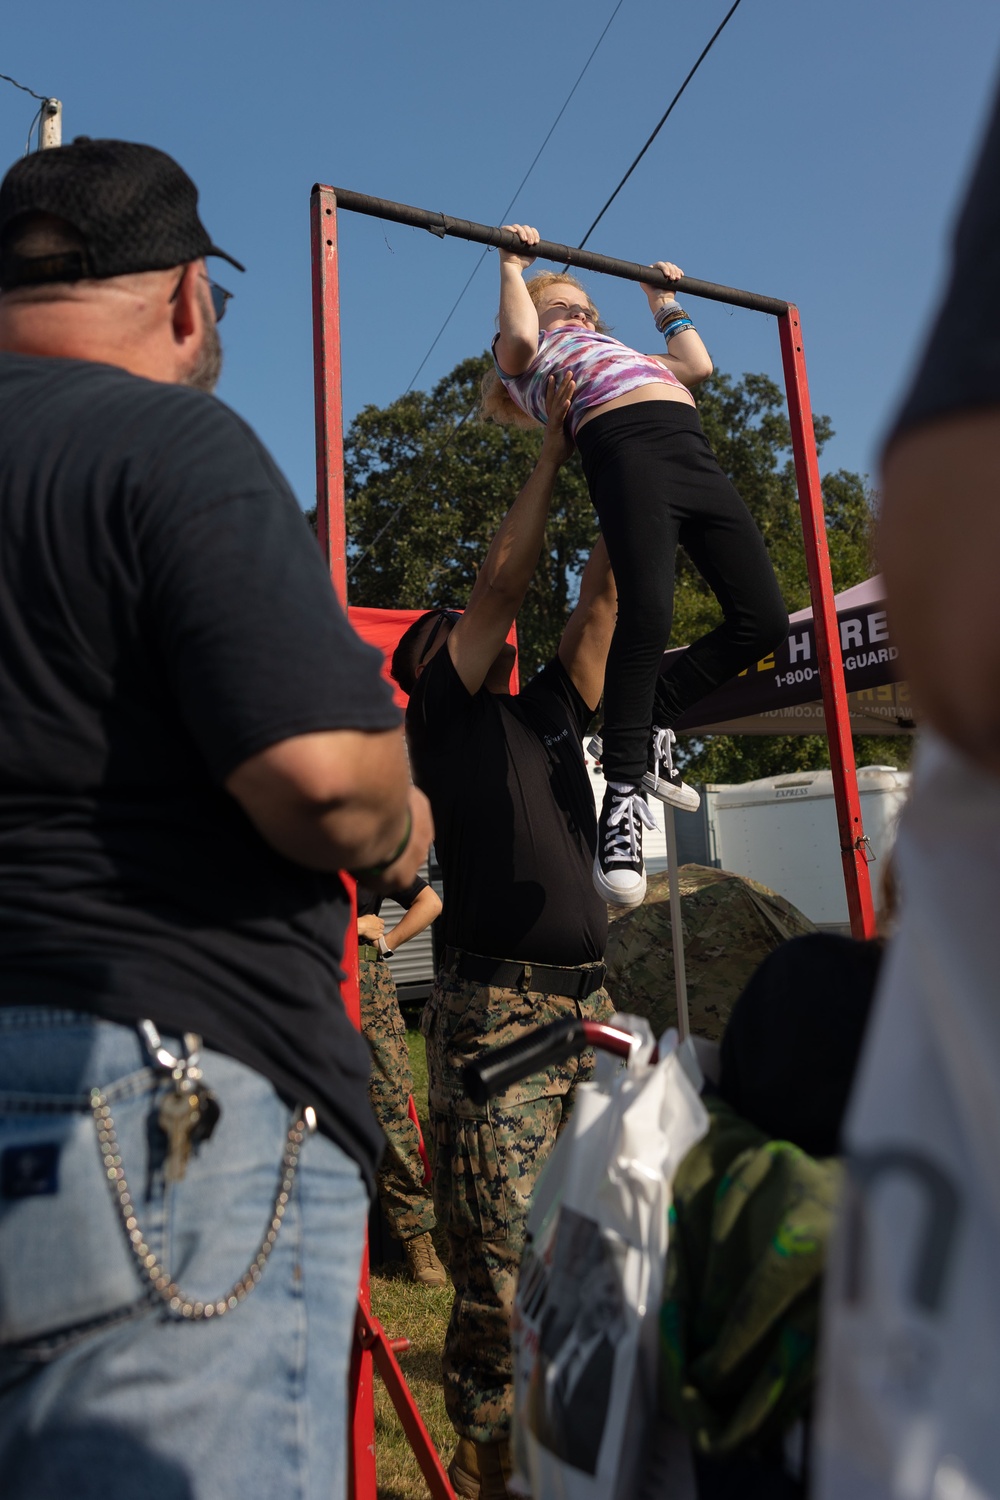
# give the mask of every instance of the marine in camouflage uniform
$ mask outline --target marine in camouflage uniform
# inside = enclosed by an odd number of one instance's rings
[[[371,1050],[372,1068],[369,1083],[369,1096],[374,1113],[386,1137],[387,1147],[376,1178],[381,1207],[396,1238],[405,1241],[434,1229],[436,1220],[430,1190],[424,1182],[424,1164],[420,1154],[418,1132],[408,1110],[413,1084],[405,1031],[389,962],[379,959],[358,958],[362,1030]]]
[[[372,1063],[368,1095],[387,1142],[377,1176],[379,1200],[391,1233],[401,1242],[413,1280],[429,1288],[446,1286],[448,1276],[437,1254],[431,1233],[436,1222],[420,1149],[419,1128],[410,1115],[412,1076],[405,1032],[392,973],[387,960],[397,948],[425,929],[441,913],[441,900],[424,879],[417,877],[409,886],[388,893],[405,912],[388,933],[381,915],[383,897],[357,884],[359,984],[362,1031],[369,1044]]]
[[[448,1229],[456,1294],[445,1342],[443,1368],[446,1408],[458,1432],[484,1444],[509,1431],[512,1412],[512,1363],[510,1323],[530,1201],[536,1183],[572,1107],[577,1084],[590,1076],[595,1062],[592,1051],[524,1079],[480,1107],[471,1101],[462,1082],[462,1068],[485,1049],[502,1046],[551,1021],[578,1017],[607,1021],[615,1010],[603,987],[581,1001],[555,995],[475,984],[446,969],[440,972],[420,1025],[427,1041],[431,1123],[434,1141],[433,1192],[439,1220]]]

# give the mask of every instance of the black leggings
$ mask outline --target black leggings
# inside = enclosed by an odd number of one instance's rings
[[[694,703],[780,645],[787,633],[788,618],[764,541],[738,492],[722,471],[702,431],[697,411],[682,401],[650,401],[605,412],[585,425],[576,437],[586,478],[607,546],[618,589],[618,618],[606,668],[603,767],[607,779],[638,786],[645,770],[651,725],[667,729]],[[693,643],[668,672],[658,675],[671,632],[676,551],[680,544],[713,591],[723,611],[723,623]]]

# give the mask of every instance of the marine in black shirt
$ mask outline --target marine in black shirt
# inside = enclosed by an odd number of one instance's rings
[[[548,664],[519,694],[497,693],[484,686],[470,695],[447,649],[437,652],[417,682],[406,719],[414,774],[435,808],[435,846],[447,895],[442,920],[447,947],[476,954],[556,966],[589,965],[602,960],[607,934],[607,907],[593,888],[592,870],[597,815],[580,741],[593,714],[559,658]]]
[[[461,1068],[475,1055],[562,1016],[608,1019],[613,1009],[603,987],[607,914],[591,881],[597,823],[581,745],[582,731],[598,705],[615,617],[616,592],[604,543],[599,540],[581,579],[580,597],[553,661],[515,698],[508,692],[515,651],[505,641],[538,561],[556,473],[573,448],[561,427],[573,388],[571,378],[549,391],[549,418],[537,465],[492,542],[464,613],[436,610],[418,620],[400,641],[392,673],[410,695],[407,728],[414,778],[431,798],[444,885],[445,960],[424,1014],[435,1157],[433,1187],[438,1221],[448,1227],[455,1298],[443,1355],[447,1414],[462,1438],[475,1443],[483,1493],[505,1494],[512,1401],[509,1317],[532,1188],[593,1059],[574,1060],[525,1080],[483,1107],[465,1094]],[[451,1464],[454,1478],[466,1467],[461,1446]]]

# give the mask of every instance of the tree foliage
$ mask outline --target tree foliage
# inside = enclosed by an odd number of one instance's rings
[[[385,408],[365,407],[351,424],[345,441],[350,602],[378,607],[413,608],[465,602],[493,533],[533,466],[540,443],[539,433],[482,423],[475,414],[480,382],[491,361],[486,354],[462,361],[429,392],[413,391]],[[717,373],[697,391],[701,420],[722,467],[745,499],[765,538],[790,612],[809,604],[809,592],[788,422],[782,390],[764,374],[746,374],[739,380]],[[574,598],[579,574],[598,532],[578,456],[560,471],[541,561],[517,622],[524,676],[553,655]],[[690,774],[706,780],[738,780],[828,763],[826,741],[819,736],[769,738],[716,736],[684,747]],[[838,470],[822,479],[834,587],[839,590],[863,580],[871,571],[871,498],[860,475]],[[672,643],[679,646],[716,624],[719,610],[710,589],[682,552],[678,559]],[[905,740],[866,741],[861,758],[901,764],[907,748]],[[828,417],[814,418],[819,450],[833,433]]]

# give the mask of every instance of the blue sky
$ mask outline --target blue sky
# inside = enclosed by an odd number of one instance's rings
[[[245,277],[219,262],[218,278],[237,293],[224,325],[228,361],[220,392],[264,437],[305,505],[314,495],[308,206],[315,180],[497,224],[617,2],[506,8],[471,0],[380,0],[338,6],[304,0],[118,5],[51,0],[47,7],[7,7],[0,47],[0,70],[65,103],[65,134],[118,135],[153,143],[173,153],[201,187],[203,217],[214,238],[249,266]],[[1000,7],[990,0],[744,0],[657,140],[589,242],[592,249],[640,261],[671,257],[691,275],[793,300],[800,306],[813,406],[831,417],[837,434],[820,463],[874,474],[878,443],[943,285],[948,230],[1000,66]],[[511,214],[556,241],[577,242],[639,149],[727,8],[726,0],[658,4],[625,0]],[[345,417],[369,403],[385,405],[406,389],[481,249],[350,214],[340,215]],[[685,298],[721,370],[781,373],[776,325],[758,314]],[[496,257],[490,254],[417,380],[425,388],[488,343],[495,309]],[[635,285],[593,277],[591,291],[620,338],[656,348],[643,294]],[[35,101],[0,82],[0,139],[7,162],[22,153]]]

